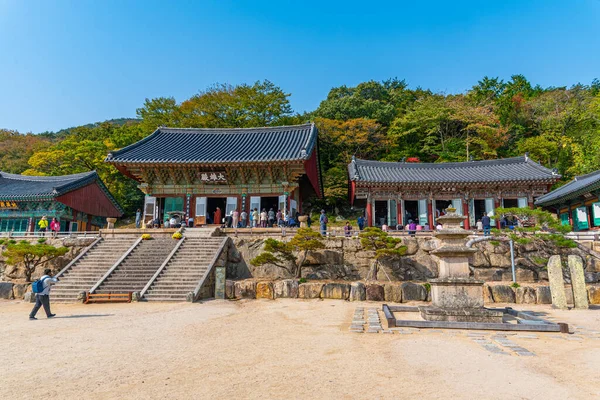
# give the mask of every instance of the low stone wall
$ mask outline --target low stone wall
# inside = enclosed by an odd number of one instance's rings
[[[421,282],[385,282],[361,281],[351,282],[317,281],[301,282],[297,279],[267,280],[246,279],[242,280],[226,280],[225,295],[227,299],[267,299],[288,298],[311,299],[336,299],[350,301],[375,301],[395,303],[403,303],[415,301],[427,302],[431,301],[429,284]],[[552,304],[550,286],[541,285],[521,286],[515,288],[509,285],[497,284],[484,284],[483,289],[484,303],[547,304]],[[588,286],[587,291],[590,304],[600,304],[600,286]],[[567,286],[567,302],[573,305],[572,290]]]
[[[324,239],[326,248],[312,253],[308,258],[302,272],[302,277],[312,280],[322,279],[355,281],[374,278],[371,273],[375,252],[363,250],[359,238],[344,238],[336,237]],[[566,261],[567,255],[580,255],[584,262],[586,283],[600,283],[600,260],[577,248],[560,248],[550,243],[537,241],[525,244],[515,243],[516,278],[519,283],[548,282],[546,265],[551,255],[559,254]],[[379,263],[379,280],[388,278],[394,281],[423,281],[438,277],[439,269],[439,259],[430,252],[438,247],[439,241],[432,237],[403,237],[402,242],[407,248],[406,255],[397,259],[382,259]],[[283,269],[273,265],[266,265],[258,267],[251,265],[250,260],[263,252],[265,238],[272,238],[285,241],[290,240],[291,236],[280,237],[253,235],[230,235],[233,243],[228,253],[227,274],[228,279],[243,279],[250,278],[272,280],[290,278],[296,278]],[[507,242],[488,241],[477,243],[473,246],[479,250],[471,259],[470,267],[473,278],[489,282],[512,282],[510,250]],[[565,268],[565,282],[570,283],[569,271]]]

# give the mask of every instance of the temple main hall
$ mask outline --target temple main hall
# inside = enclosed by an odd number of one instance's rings
[[[302,212],[303,202],[312,197],[321,197],[323,192],[319,163],[317,139],[318,133],[314,124],[303,125],[229,129],[166,128],[162,127],[141,141],[109,154],[106,159],[124,174],[138,181],[140,189],[146,194],[144,217],[146,223],[153,219],[165,221],[174,213],[193,218],[196,226],[220,222],[212,220],[217,207],[224,216],[234,210],[248,212],[252,209],[278,209],[294,214]]]

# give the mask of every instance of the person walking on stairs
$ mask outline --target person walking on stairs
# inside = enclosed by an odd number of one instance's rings
[[[49,295],[51,288],[51,286],[57,283],[59,279],[52,277],[51,269],[44,269],[44,275],[40,279],[43,290],[36,294],[36,302],[34,307],[29,315],[29,320],[37,320],[36,315],[40,308],[43,306],[45,313],[46,311],[47,318],[51,318],[56,315],[51,313],[50,304],[50,299]],[[35,284],[38,282],[34,282],[34,286]]]

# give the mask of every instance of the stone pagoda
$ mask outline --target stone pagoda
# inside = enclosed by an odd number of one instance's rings
[[[440,258],[439,278],[429,280],[431,287],[432,306],[420,307],[422,317],[426,320],[435,321],[473,322],[502,323],[503,312],[484,308],[483,293],[483,282],[470,278],[469,257],[478,250],[466,246],[466,238],[471,234],[459,225],[466,217],[456,213],[456,208],[448,207],[446,215],[438,217],[437,221],[442,224],[443,228],[435,233],[436,238],[440,239],[441,243],[439,248],[430,252]]]

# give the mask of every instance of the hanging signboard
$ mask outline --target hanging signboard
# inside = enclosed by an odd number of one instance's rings
[[[200,175],[200,181],[203,183],[227,183],[227,180],[225,172],[201,172]]]
[[[16,202],[8,201],[0,201],[0,209],[7,210],[14,210],[18,209],[18,205]]]

